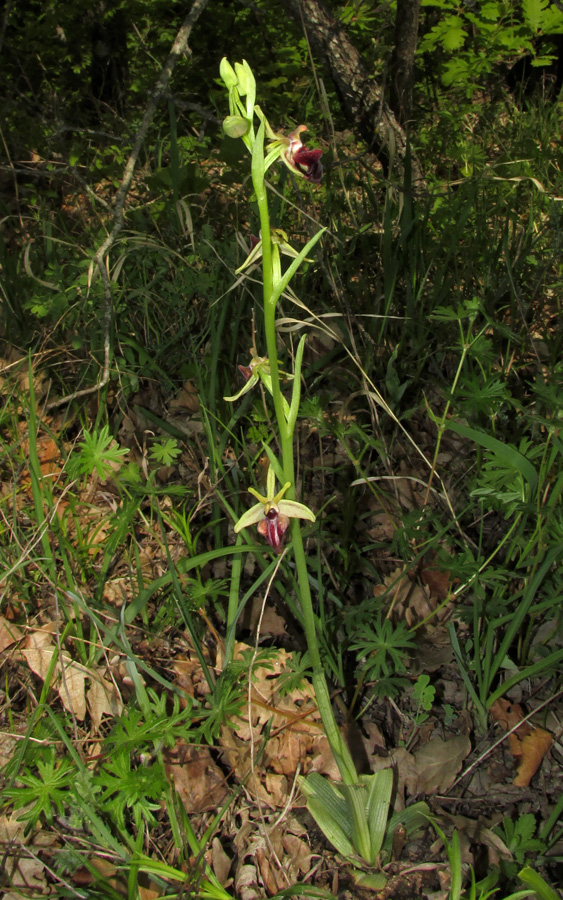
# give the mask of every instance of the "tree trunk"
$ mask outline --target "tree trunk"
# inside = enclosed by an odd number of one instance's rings
[[[397,0],[397,7],[395,25],[395,43],[392,60],[391,95],[390,105],[399,123],[403,126],[408,125],[412,115],[414,77],[415,69],[414,61],[417,43],[420,5],[421,0]]]
[[[405,132],[389,108],[381,89],[372,79],[355,45],[351,42],[342,25],[338,23],[320,0],[280,0],[281,4],[305,31],[313,49],[327,66],[339,92],[345,113],[358,132],[379,157],[387,171],[391,168],[395,159],[403,165],[407,152],[407,144]],[[418,182],[420,186],[423,181],[421,172],[415,160],[411,160],[413,182]]]

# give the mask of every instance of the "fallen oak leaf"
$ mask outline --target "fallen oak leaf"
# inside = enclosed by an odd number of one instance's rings
[[[493,717],[504,730],[509,731],[515,728],[521,721],[522,723],[518,728],[518,732],[521,737],[531,732],[532,728],[528,722],[522,722],[525,716],[524,711],[520,704],[511,702],[500,697],[490,708],[490,712]]]
[[[520,760],[517,770],[517,774],[512,783],[516,786],[528,786],[550,748],[552,743],[552,735],[543,729],[538,727],[526,734],[521,741],[516,731],[509,736],[509,748],[516,760]]]
[[[551,746],[553,739],[550,733],[539,727],[535,727],[528,721],[522,721],[525,717],[523,708],[518,704],[512,704],[508,701],[501,698],[491,706],[491,713],[498,723],[506,730],[511,732],[508,737],[509,749],[518,765],[516,776],[513,781],[514,786],[529,786],[531,780]]]
[[[445,741],[438,737],[432,739],[418,750],[414,755],[417,777],[417,793],[429,794],[439,790],[442,793],[448,790],[453,783],[463,761],[468,755],[471,749],[470,739],[465,735],[457,735]]]

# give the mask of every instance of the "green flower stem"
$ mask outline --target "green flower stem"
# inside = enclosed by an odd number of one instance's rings
[[[284,480],[292,484],[287,493],[288,499],[296,500],[293,439],[296,417],[296,410],[288,419],[284,411],[280,386],[275,320],[277,300],[275,291],[269,211],[263,164],[264,126],[262,122],[257,134],[253,150],[252,179],[260,217],[262,248],[264,315],[264,326],[271,378],[273,399],[280,437]],[[358,777],[351,755],[335,720],[325,675],[320,655],[306,560],[299,519],[291,518],[291,530],[305,633],[313,670],[313,686],[324,729],[344,783],[357,784]]]

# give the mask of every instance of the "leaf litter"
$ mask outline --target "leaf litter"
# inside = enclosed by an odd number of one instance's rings
[[[292,654],[279,647],[267,664],[254,667],[245,709],[221,730],[215,749],[180,742],[165,751],[165,768],[189,816],[204,818],[230,800],[233,782],[244,786],[245,805],[238,801],[225,818],[220,839],[215,837],[207,855],[222,884],[233,883],[241,899],[255,900],[309,877],[318,847],[302,824],[303,803],[296,788],[298,775],[312,770],[338,778],[320,723],[311,686],[305,678],[299,688],[285,695],[279,686]],[[477,751],[462,707],[463,689],[451,666],[451,649],[442,623],[455,614],[450,572],[431,555],[424,555],[415,569],[392,568],[386,561],[385,543],[391,543],[405,511],[421,507],[423,498],[415,483],[422,473],[403,464],[394,491],[381,495],[366,523],[369,535],[380,544],[379,560],[388,570],[373,594],[385,597],[388,615],[418,629],[416,652],[409,675],[413,681],[418,672],[429,672],[451,698],[457,693],[458,719],[450,729],[444,729],[433,710],[428,721],[416,731],[402,713],[399,729],[391,706],[378,722],[368,716],[363,723],[362,756],[372,772],[392,765],[396,774],[396,809],[422,795],[438,797],[435,814],[460,832],[464,862],[475,863],[475,845],[484,844],[493,860],[511,854],[492,829],[496,823],[494,793],[504,771],[480,767],[480,782],[471,781],[469,792],[455,801],[459,811],[454,815],[441,808],[470,753]],[[43,684],[47,678],[63,709],[89,728],[90,739],[123,712],[123,677],[119,662],[88,668],[76,660],[71,646],[60,646],[58,625],[49,614],[54,606],[47,604],[44,624],[23,628],[7,618],[0,618],[0,649],[8,666],[26,666]],[[525,714],[519,706],[500,701],[491,712],[502,728],[519,727],[508,739],[508,748],[518,767],[514,783],[515,789],[527,787],[552,745],[552,735],[539,726],[521,722]],[[111,508],[115,503],[94,476],[85,487],[84,521],[93,553],[107,541]],[[170,649],[169,666],[176,671],[177,684],[191,696],[205,697],[206,685],[200,665],[189,650],[184,659]],[[159,554],[156,536],[148,530],[139,560],[146,582],[163,575],[167,567]],[[118,572],[105,583],[105,600],[111,605],[129,604],[135,595],[131,579]],[[41,464],[44,477],[64,479],[57,445],[49,437],[41,447]],[[189,382],[169,409],[197,416],[197,398]],[[269,604],[265,632],[281,642],[288,638],[283,618]],[[257,627],[259,602],[255,598],[248,608],[244,626],[252,635]],[[24,875],[45,885],[44,870],[35,862]],[[412,752],[399,744],[405,722],[414,745]],[[461,815],[463,808],[475,814],[477,801],[485,812],[478,818]],[[170,540],[173,559],[183,551],[180,543]],[[22,826],[11,824],[11,832],[21,839]],[[15,746],[3,739],[7,760]],[[221,670],[221,646],[217,647],[216,667]],[[142,895],[148,899],[156,895],[146,886]],[[240,642],[236,654],[252,649]],[[37,833],[51,838],[45,828]]]

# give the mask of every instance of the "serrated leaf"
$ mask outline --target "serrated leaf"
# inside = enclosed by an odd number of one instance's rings
[[[523,0],[522,6],[524,18],[526,23],[532,31],[536,32],[543,28],[545,11],[550,0]]]

